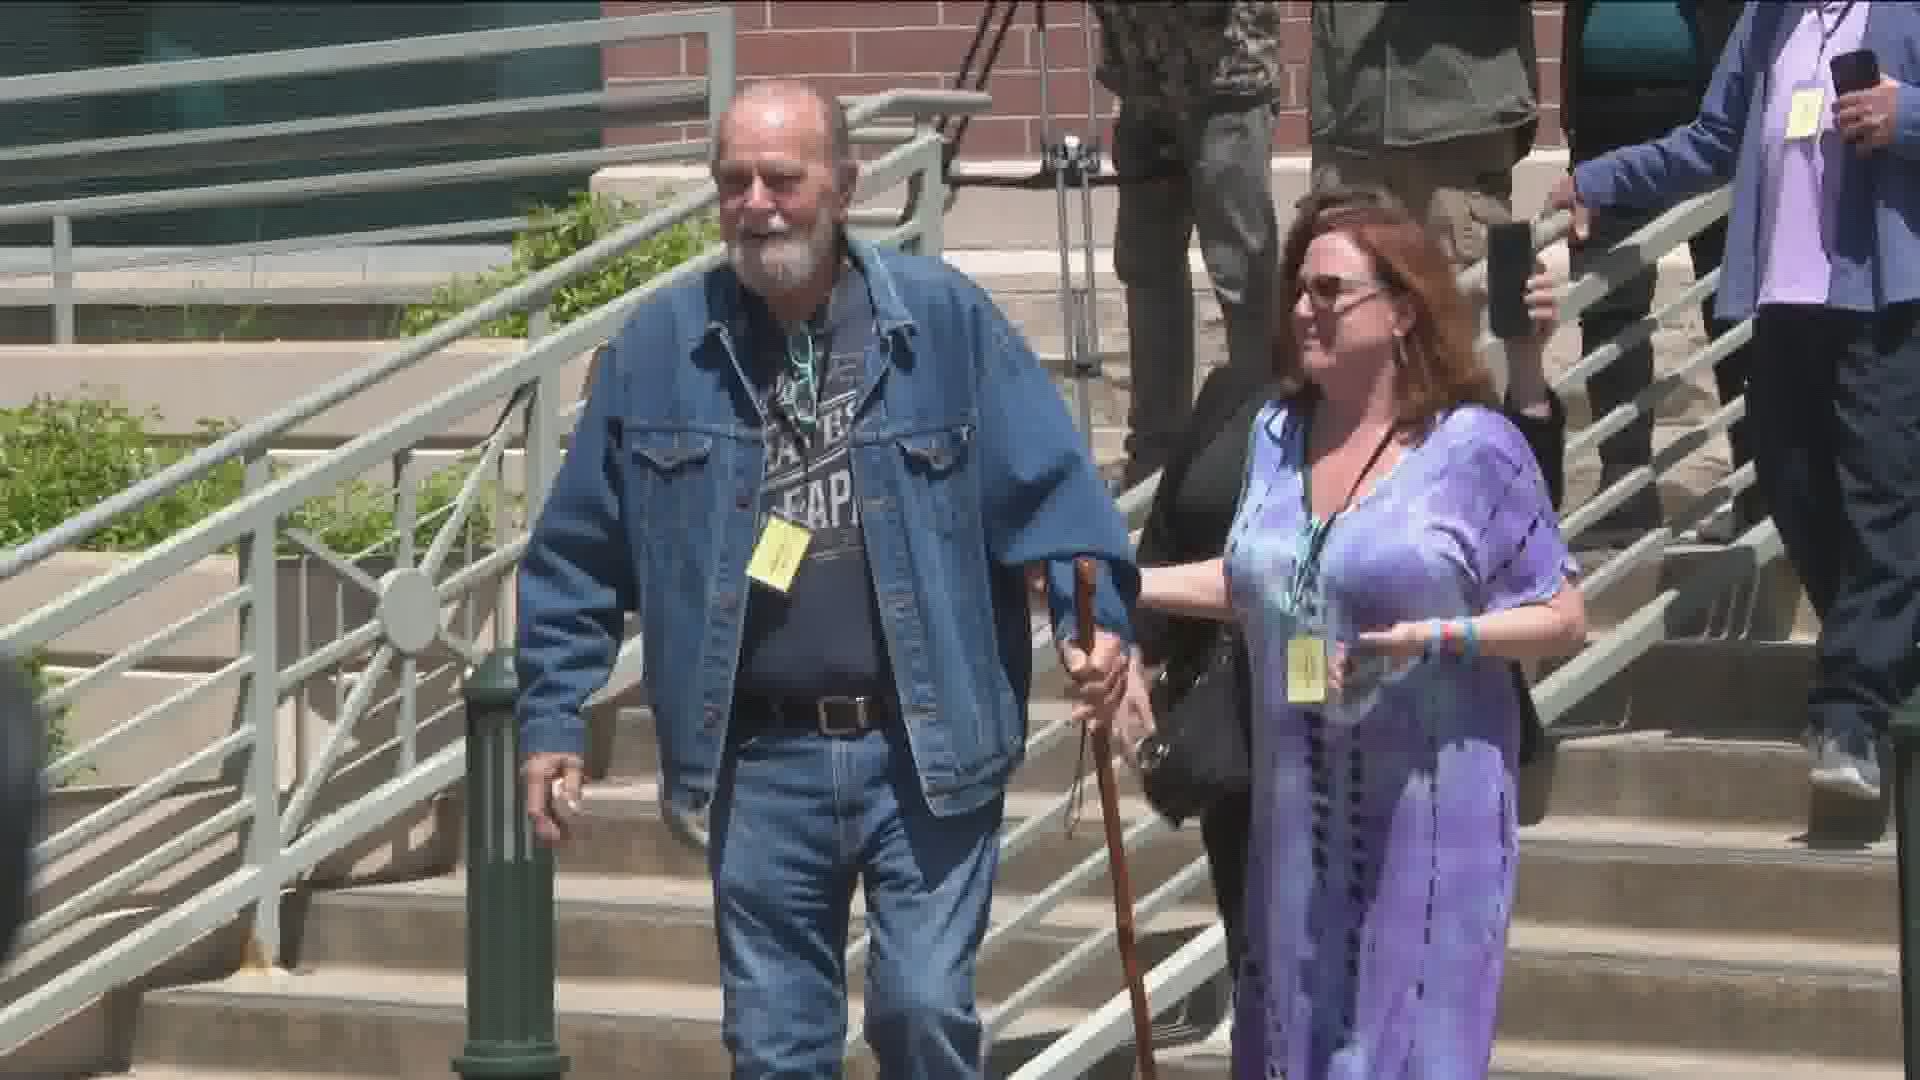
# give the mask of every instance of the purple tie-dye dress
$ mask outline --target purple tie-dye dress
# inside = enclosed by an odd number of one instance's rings
[[[1253,825],[1246,902],[1249,947],[1238,985],[1234,1046],[1236,1080],[1481,1080],[1488,1070],[1517,859],[1514,773],[1520,715],[1505,661],[1450,658],[1414,662],[1349,687],[1340,704],[1311,710],[1287,705],[1287,642],[1302,623],[1286,601],[1305,523],[1302,495],[1303,426],[1297,411],[1275,403],[1254,424],[1248,488],[1229,540],[1225,564],[1233,603],[1247,631],[1255,672]],[[1446,414],[1337,520],[1320,553],[1319,592],[1326,635],[1336,641],[1398,622],[1475,615],[1549,599],[1575,571],[1536,463],[1520,433],[1497,411],[1464,406]]]

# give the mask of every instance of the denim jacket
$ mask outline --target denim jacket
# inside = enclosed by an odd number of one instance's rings
[[[926,799],[936,815],[964,813],[997,797],[1024,754],[1032,643],[1023,567],[1046,562],[1056,634],[1072,633],[1072,558],[1090,554],[1101,561],[1095,621],[1130,642],[1129,616],[1140,586],[1124,526],[1053,384],[1033,353],[983,290],[944,262],[849,241],[873,294],[878,325],[850,438],[850,455],[866,548],[903,722]],[[663,808],[670,825],[684,831],[705,820],[725,747],[749,588],[746,569],[759,527],[767,418],[749,377],[751,321],[735,273],[725,266],[665,292],[637,310],[604,358],[560,472],[529,538],[517,582],[521,752],[584,752],[583,702],[604,682],[620,644],[624,611],[637,611],[663,769]]]
[[[1576,166],[1572,171],[1580,198],[1594,209],[1658,210],[1730,181],[1732,201],[1715,315],[1734,322],[1754,314],[1759,292],[1765,142],[1773,136],[1762,128],[1773,63],[1802,8],[1784,3],[1748,3],[1722,53],[1697,117],[1656,140],[1617,149]],[[1865,156],[1849,151],[1825,181],[1839,186],[1837,219],[1833,226],[1830,307],[1867,313],[1920,299],[1920,4],[1876,3],[1868,11],[1863,46],[1874,51],[1884,74],[1900,83],[1892,144]]]

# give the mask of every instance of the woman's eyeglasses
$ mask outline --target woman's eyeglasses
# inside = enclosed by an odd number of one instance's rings
[[[1318,309],[1331,311],[1345,297],[1363,298],[1385,290],[1387,285],[1372,277],[1324,273],[1304,276],[1298,279],[1294,291],[1294,300],[1304,293]]]

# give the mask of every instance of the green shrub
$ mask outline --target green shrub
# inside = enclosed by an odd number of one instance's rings
[[[538,207],[529,216],[528,227],[514,237],[510,263],[489,273],[459,277],[438,289],[430,301],[409,308],[401,318],[400,331],[408,337],[425,332],[469,308],[572,255],[655,208],[611,196],[580,193],[564,207]],[[710,215],[680,222],[557,291],[550,309],[555,326],[569,322],[625,294],[700,254],[719,239],[717,224]],[[480,332],[487,336],[523,338],[527,335],[528,317],[517,314],[484,325]]]
[[[24,406],[0,409],[0,547],[17,545],[50,529],[185,456],[193,447],[160,440],[148,427],[154,416],[138,414],[105,396],[61,398],[42,396]],[[91,550],[130,551],[150,547],[234,500],[244,489],[242,464],[230,461],[203,477],[108,523],[85,543]],[[208,439],[224,434],[228,425],[205,420],[201,434]]]
[[[231,431],[230,423],[202,419],[194,439],[170,443],[150,430],[157,412],[138,413],[106,396],[42,397],[18,408],[0,408],[0,547],[20,544],[184,457],[195,447]],[[82,545],[89,551],[133,552],[152,547],[237,500],[245,491],[243,463],[230,460],[191,482],[110,521]],[[309,532],[326,546],[345,555],[357,555],[391,538],[397,504],[393,488],[358,479],[297,507],[282,523]],[[445,518],[434,513],[452,505],[472,467],[463,463],[442,468],[421,480],[416,490],[416,550],[425,550]],[[485,480],[462,532],[482,540],[491,535],[494,500]],[[277,544],[280,555],[299,551],[282,533]]]
[[[105,396],[42,397],[20,407],[0,408],[0,548],[14,546],[44,532],[186,455],[196,445],[232,430],[225,422],[201,420],[195,439],[169,442],[151,431],[155,413],[138,413]],[[331,550],[350,557],[394,553],[395,489],[360,479],[300,505],[283,518],[277,534],[277,554],[298,554],[284,527],[302,528]],[[235,501],[245,492],[244,466],[238,461],[222,464],[199,478],[110,522],[80,545],[91,551],[136,552],[155,546]],[[446,519],[443,511],[453,504],[473,466],[459,462],[439,469],[417,482],[415,500],[415,558],[423,554]],[[470,537],[477,545],[491,539],[498,500],[488,481],[484,479],[452,555],[457,558]],[[47,758],[50,762],[69,750],[67,707],[48,714]],[[46,654],[36,651],[24,660],[28,673],[43,694],[59,683],[46,669]],[[92,771],[84,767],[59,780],[64,784]]]
[[[48,727],[44,748],[44,758],[47,764],[57,760],[71,749],[66,723],[68,707],[63,705],[58,708],[45,710]],[[45,652],[36,650],[24,659],[24,669],[37,696],[43,697],[59,685],[60,680],[46,670]]]

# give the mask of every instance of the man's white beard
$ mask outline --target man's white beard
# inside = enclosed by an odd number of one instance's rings
[[[743,283],[755,292],[763,295],[787,292],[807,283],[833,253],[835,238],[835,224],[832,216],[824,213],[817,216],[811,234],[803,234],[789,228],[779,235],[762,239],[743,235],[727,248],[730,262]],[[784,220],[776,217],[771,224],[775,230],[785,228]]]

